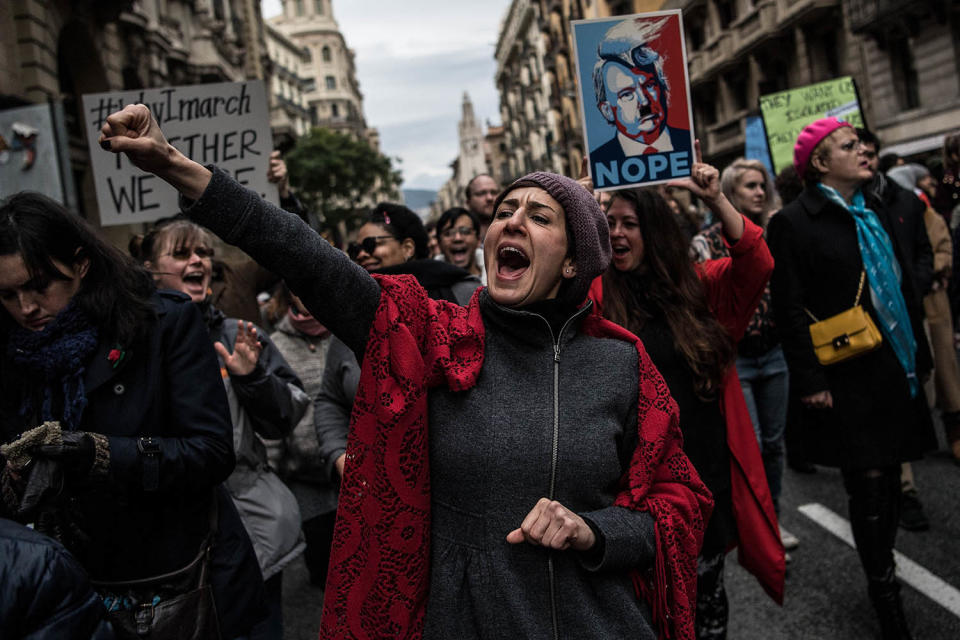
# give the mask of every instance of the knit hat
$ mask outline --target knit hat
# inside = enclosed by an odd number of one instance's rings
[[[803,180],[812,154],[819,143],[837,129],[845,126],[852,128],[851,124],[836,117],[827,117],[815,121],[806,126],[798,136],[794,149],[794,167],[798,176]]]
[[[524,187],[538,187],[543,189],[563,207],[569,236],[574,240],[569,253],[575,258],[577,274],[561,288],[560,299],[578,306],[585,298],[593,280],[608,268],[612,254],[606,217],[590,191],[573,179],[561,175],[544,172],[534,172],[518,179],[508,186],[498,197],[494,205],[495,212],[509,192]]]
[[[912,191],[917,187],[917,182],[922,178],[930,175],[930,171],[922,165],[915,163],[912,163],[894,167],[887,171],[887,177],[905,189]]]

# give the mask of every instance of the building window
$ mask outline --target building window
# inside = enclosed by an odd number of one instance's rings
[[[332,58],[331,50],[329,46],[323,46],[321,53],[323,62],[330,63]]]
[[[339,116],[339,108],[338,104],[334,103],[331,106],[331,114],[333,118],[338,118]]]
[[[304,4],[303,0],[295,0],[295,12],[298,17],[304,15]]]
[[[336,80],[334,76],[325,76],[325,83],[327,90],[336,90]]]
[[[916,108],[920,106],[917,74],[914,56],[909,40],[904,37],[891,42],[889,46],[890,56],[890,61],[894,87],[900,107],[904,110]]]
[[[323,15],[324,13],[324,0],[315,0],[315,11],[317,15]]]
[[[719,0],[716,4],[721,29],[727,29],[731,22],[733,22],[736,18],[736,12],[732,0]]]

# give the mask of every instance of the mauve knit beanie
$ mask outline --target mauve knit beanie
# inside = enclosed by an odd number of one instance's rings
[[[561,288],[560,298],[567,303],[578,305],[585,299],[592,281],[608,268],[612,254],[606,217],[591,193],[575,180],[561,175],[545,172],[534,172],[518,179],[508,186],[498,197],[494,205],[495,212],[510,191],[524,187],[540,187],[551,195],[563,208],[569,233],[573,240],[572,254],[575,260],[577,273],[574,278]]]

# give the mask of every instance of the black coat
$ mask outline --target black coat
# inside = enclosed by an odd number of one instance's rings
[[[926,205],[914,193],[903,188],[891,180],[884,179],[881,200],[888,213],[888,220],[902,252],[902,260],[911,266],[916,293],[921,299],[930,292],[934,278],[933,265],[933,253],[924,219]]]
[[[143,578],[181,568],[196,556],[208,529],[211,498],[218,495],[219,529],[212,561],[212,581],[224,638],[244,635],[263,612],[262,579],[256,557],[234,506],[220,485],[230,475],[235,463],[230,416],[216,355],[200,313],[184,294],[164,292],[155,295],[156,321],[139,344],[125,346],[123,358],[115,369],[107,354],[116,346],[102,341],[86,367],[84,384],[87,400],[79,430],[108,435],[110,448],[109,479],[105,482],[82,484],[65,489],[73,496],[75,521],[91,540],[81,548],[70,549],[94,580],[108,581]],[[37,416],[21,419],[16,412],[23,389],[39,389],[4,361],[2,378],[3,398],[0,413],[0,442],[14,441],[21,432],[40,423]],[[152,435],[160,444],[159,489],[148,492],[143,454],[138,451],[138,438]]]
[[[859,357],[829,366],[820,365],[814,353],[809,333],[810,320],[803,308],[822,320],[853,307],[863,266],[853,217],[845,209],[829,201],[817,188],[806,188],[799,198],[770,219],[766,239],[776,262],[771,284],[773,309],[789,367],[792,390],[802,397],[829,390],[833,396],[834,409],[803,411],[803,431],[811,462],[854,469],[875,468],[914,459],[937,445],[923,390],[911,400],[906,375],[886,339],[878,349]],[[876,212],[890,237],[902,270],[901,289],[905,299],[917,345],[917,374],[923,379],[933,366],[922,323],[922,312],[913,281],[911,265],[906,263],[887,211],[879,201],[870,198],[866,205]],[[880,328],[867,285],[860,302]]]
[[[106,611],[99,596],[94,592],[86,574],[78,563],[59,543],[20,524],[0,518],[0,626],[3,638],[14,640],[25,638],[32,640],[113,640],[115,636],[112,627],[106,620]]]

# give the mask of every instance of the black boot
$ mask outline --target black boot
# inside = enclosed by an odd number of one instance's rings
[[[881,628],[881,640],[912,640],[903,610],[900,595],[900,587],[891,570],[890,575],[880,580],[870,579],[868,590],[873,605],[877,613]]]
[[[870,598],[877,612],[883,640],[911,640],[900,601],[899,586],[894,576],[895,569],[893,551],[900,514],[900,472],[899,467],[877,471],[844,472],[844,480],[849,497],[851,526],[858,552],[868,580]]]

